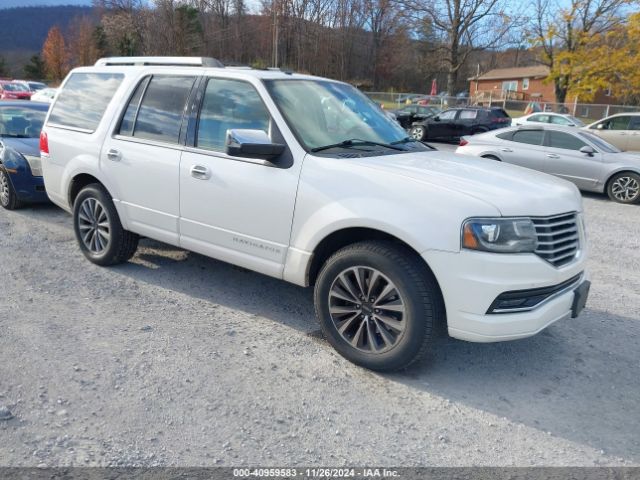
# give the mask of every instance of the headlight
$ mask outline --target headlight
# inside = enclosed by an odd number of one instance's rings
[[[537,236],[533,222],[529,219],[519,218],[515,219],[488,218],[484,219],[469,219],[462,226],[462,248],[498,253],[510,253],[533,252],[537,246]]]
[[[41,157],[37,156],[23,155],[29,164],[33,176],[43,176],[42,169]]]

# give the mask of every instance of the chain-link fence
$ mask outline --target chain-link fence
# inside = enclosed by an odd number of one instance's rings
[[[481,100],[460,96],[455,97],[441,96],[433,96],[420,94],[379,92],[365,92],[369,97],[385,109],[390,110],[400,109],[408,104],[416,103],[437,106],[443,109],[459,106],[474,105],[501,107],[505,109],[511,118],[516,118],[535,111],[542,111],[571,114],[588,124],[610,115],[628,112],[640,112],[640,107],[632,106],[574,103],[567,103],[563,104],[546,102],[514,100],[503,98],[493,99],[489,97]]]

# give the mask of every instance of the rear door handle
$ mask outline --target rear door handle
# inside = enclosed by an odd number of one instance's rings
[[[499,149],[503,152],[513,152],[513,150],[509,148],[501,148]]]
[[[204,180],[209,179],[210,175],[209,169],[203,166],[197,165],[193,165],[190,170],[190,172],[191,176],[197,179]]]
[[[113,161],[119,161],[121,157],[121,153],[117,150],[112,148],[113,149],[109,149],[106,154],[107,158],[108,158]]]
[[[549,158],[556,159],[560,158],[560,156],[556,154],[550,153],[552,154],[547,154],[548,159]]]

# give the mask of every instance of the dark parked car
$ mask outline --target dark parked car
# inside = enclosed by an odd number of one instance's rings
[[[12,101],[0,101],[0,205],[7,209],[14,209],[19,207],[25,202],[47,202],[48,198],[45,191],[40,155],[39,140],[41,129],[49,107],[47,103]]]
[[[431,118],[413,123],[410,132],[411,137],[418,140],[456,140],[465,135],[471,135],[509,126],[511,125],[511,117],[501,108],[465,107],[448,109]]]
[[[390,111],[395,115],[396,119],[401,126],[406,129],[409,129],[415,122],[424,120],[438,114],[442,111],[440,108],[433,106],[428,106],[413,104],[411,104],[397,110]]]

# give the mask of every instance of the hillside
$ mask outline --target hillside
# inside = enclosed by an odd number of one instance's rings
[[[0,0],[0,10],[20,7],[39,6],[46,6],[44,7],[53,6],[67,5],[82,6],[91,6],[91,0]]]
[[[54,25],[58,25],[65,31],[73,17],[90,14],[92,10],[90,6],[72,6],[35,7],[27,7],[4,9],[0,9],[0,55],[7,57],[16,51],[25,52],[39,52],[50,28]],[[52,2],[55,0],[47,0]]]

